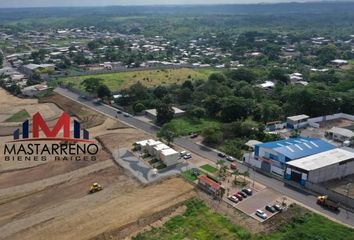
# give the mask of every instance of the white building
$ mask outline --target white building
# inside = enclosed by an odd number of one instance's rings
[[[153,147],[152,153],[151,155],[155,156],[158,160],[162,160],[160,158],[160,154],[162,150],[169,149],[170,149],[170,147],[163,143],[159,143],[161,144],[158,144],[154,146]]]
[[[165,149],[161,150],[160,155],[160,160],[167,166],[169,166],[177,164],[179,159],[180,154],[178,152],[171,148],[167,148],[169,149]]]
[[[330,130],[326,131],[326,137],[333,140],[341,142],[347,141],[354,137],[354,132],[348,129],[337,127],[332,127]]]
[[[305,128],[307,125],[308,127],[308,122],[309,116],[302,114],[300,115],[299,115],[287,117],[287,127],[292,129],[296,129]]]
[[[149,110],[145,110],[145,112],[146,116],[147,116],[152,119],[156,120],[157,116],[157,110],[155,109],[147,109]],[[183,115],[184,115],[185,111],[182,110],[178,108],[174,107],[172,107],[172,108],[174,112],[174,117],[179,117]]]
[[[291,161],[286,164],[285,177],[286,179],[298,182],[303,185],[306,185],[306,182],[319,183],[334,179],[338,179],[349,175],[354,174],[354,153],[343,149],[336,148],[328,151],[302,158],[297,160]]]

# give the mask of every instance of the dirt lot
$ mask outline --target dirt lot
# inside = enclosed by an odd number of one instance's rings
[[[54,103],[57,105],[66,112],[68,112],[71,116],[75,116],[79,119],[81,123],[83,128],[90,128],[103,124],[106,119],[106,117],[105,116],[94,111],[61,95],[54,93],[52,96],[46,97],[40,100],[40,102],[45,103]]]
[[[341,118],[342,119],[328,120],[330,121],[321,122],[320,125],[321,128],[329,129],[333,127],[339,127],[346,128],[350,127],[354,125],[354,122],[350,120]]]
[[[135,129],[130,128],[123,124],[72,102],[59,96],[53,96],[50,100],[56,103],[70,113],[75,113],[76,117],[86,122],[87,126],[96,126],[88,129],[92,137],[97,137],[108,146],[101,147],[96,157],[97,161],[56,161],[52,160],[43,162],[21,161],[4,162],[4,156],[0,156],[0,239],[87,239],[98,238],[103,239],[113,235],[115,239],[120,239],[167,215],[182,203],[195,195],[194,187],[179,178],[170,179],[161,183],[143,187],[132,177],[112,160],[109,150],[118,145],[122,147],[129,147],[136,141],[152,137]],[[105,186],[103,190],[94,194],[88,194],[89,186],[95,181]],[[0,137],[1,146],[11,139],[11,135],[7,137]],[[23,100],[15,98],[13,102],[17,104]],[[34,107],[39,104],[32,102]]]
[[[334,191],[344,195],[347,196],[348,192],[348,186],[349,188],[349,196],[354,199],[354,174],[353,174],[339,180],[340,179],[337,179],[323,183],[324,186]]]

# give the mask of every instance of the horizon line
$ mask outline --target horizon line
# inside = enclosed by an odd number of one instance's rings
[[[265,2],[243,3],[174,3],[168,4],[170,3],[158,4],[138,4],[134,5],[126,4],[92,5],[68,5],[62,6],[58,5],[48,6],[36,6],[14,7],[0,7],[0,9],[31,9],[52,8],[94,8],[121,7],[166,7],[175,6],[179,7],[184,6],[220,6],[241,5],[245,6],[250,5],[271,5],[294,4],[302,4],[325,3],[354,3],[354,0],[338,0],[340,1],[332,0],[315,0],[311,1],[295,0],[296,1],[282,2],[277,1],[271,2]]]

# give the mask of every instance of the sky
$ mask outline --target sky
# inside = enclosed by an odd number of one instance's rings
[[[178,4],[234,4],[257,3],[261,3],[284,2],[306,2],[306,0],[0,0],[0,8],[26,7],[44,7],[67,6],[100,6],[123,5],[153,5]],[[317,1],[313,0],[311,1]]]

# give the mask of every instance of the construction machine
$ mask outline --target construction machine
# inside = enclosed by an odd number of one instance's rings
[[[100,184],[96,183],[93,183],[90,188],[89,193],[94,193],[102,190],[103,188]]]

